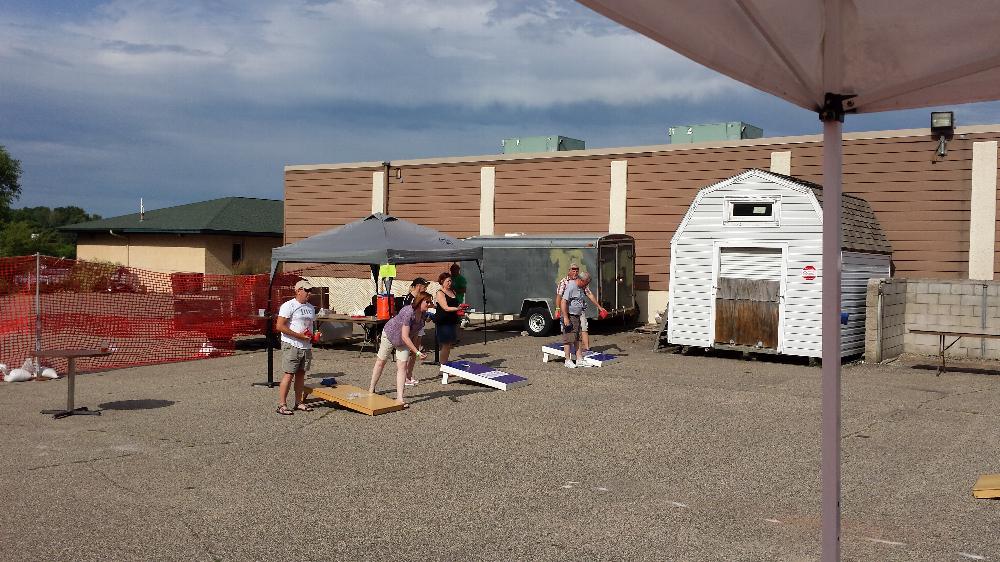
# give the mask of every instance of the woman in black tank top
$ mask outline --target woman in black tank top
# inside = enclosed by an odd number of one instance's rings
[[[456,340],[459,321],[458,311],[460,310],[459,301],[452,287],[453,282],[450,273],[444,272],[437,279],[442,288],[435,294],[435,303],[436,311],[434,315],[434,320],[436,327],[436,333],[440,346],[440,361],[442,365],[447,363],[450,351]]]

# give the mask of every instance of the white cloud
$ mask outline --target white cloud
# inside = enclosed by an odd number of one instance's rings
[[[53,27],[7,27],[6,39],[0,40],[0,56],[10,63],[18,79],[42,87],[155,99],[164,96],[215,98],[235,97],[269,104],[352,101],[408,106],[442,103],[476,107],[498,104],[538,107],[586,102],[617,104],[677,99],[698,100],[734,89],[735,83],[697,66],[638,35],[605,27],[600,18],[571,3],[545,2],[519,11],[487,1],[430,1],[348,0],[323,4],[304,2],[175,2],[171,0],[115,0],[84,21]]]

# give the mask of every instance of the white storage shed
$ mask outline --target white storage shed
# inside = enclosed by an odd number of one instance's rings
[[[752,169],[699,191],[671,240],[670,295],[668,310],[668,342],[679,345],[718,348],[821,358],[822,276],[822,186],[796,178],[756,169]],[[843,195],[842,308],[841,357],[860,354],[864,352],[865,302],[868,279],[890,277],[891,246],[867,201],[847,194]]]

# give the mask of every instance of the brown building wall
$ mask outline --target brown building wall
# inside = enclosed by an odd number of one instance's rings
[[[822,184],[822,145],[818,136],[742,142],[732,146],[671,146],[584,152],[539,156],[427,160],[398,163],[402,183],[390,172],[389,213],[462,237],[478,233],[481,167],[495,166],[494,233],[604,232],[608,230],[611,161],[628,161],[626,232],[637,239],[637,289],[641,291],[667,291],[670,239],[698,190],[752,167],[769,169],[772,152],[791,151],[791,175]],[[844,143],[844,191],[869,200],[892,244],[897,277],[964,278],[968,275],[972,142],[998,139],[997,131],[960,133],[948,144],[948,153],[943,159],[934,155],[938,143],[929,136],[911,131],[848,135]],[[286,171],[286,241],[290,242],[364,216],[371,210],[372,173],[381,167],[317,171],[293,169]],[[995,261],[1000,272],[1000,251]]]
[[[606,232],[608,228],[611,157],[592,157],[567,159],[546,159],[531,161],[509,161],[496,163],[495,220],[495,234],[522,232],[526,234],[555,233],[583,233]]]
[[[284,244],[295,242],[321,232],[362,218],[370,214],[372,194],[372,174],[382,167],[345,169],[292,171],[285,171]]]

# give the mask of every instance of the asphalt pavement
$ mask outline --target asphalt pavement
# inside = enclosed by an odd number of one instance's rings
[[[323,404],[290,417],[274,414],[278,389],[250,386],[265,379],[265,352],[249,349],[228,357],[85,374],[77,378],[76,403],[104,414],[53,419],[38,412],[65,404],[66,380],[0,384],[0,560],[819,560],[820,551],[820,369],[796,361],[651,352],[652,336],[628,332],[594,335],[594,347],[621,356],[601,368],[568,370],[559,362],[542,363],[541,339],[498,331],[484,347],[481,332],[466,331],[455,355],[528,377],[530,385],[503,392],[468,383],[441,385],[433,365],[419,365],[420,384],[407,391],[409,410],[372,417]],[[1000,501],[975,500],[970,492],[979,474],[1000,472],[1000,362],[956,363],[946,375],[936,377],[933,358],[908,357],[887,365],[846,364],[843,370],[842,552],[844,560],[1000,560]],[[317,349],[310,384],[327,377],[366,388],[374,355],[343,346]],[[392,364],[383,376],[379,391],[393,393]]]

